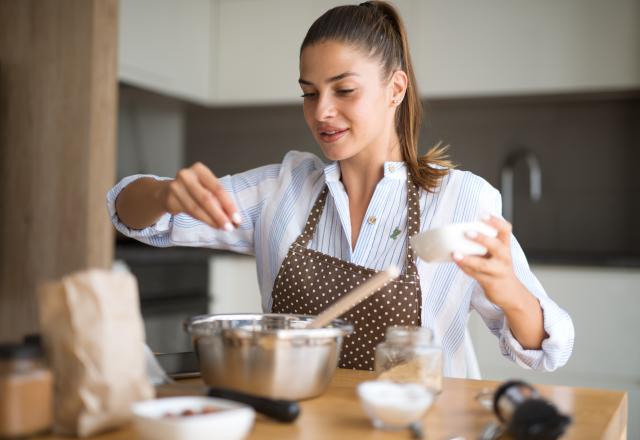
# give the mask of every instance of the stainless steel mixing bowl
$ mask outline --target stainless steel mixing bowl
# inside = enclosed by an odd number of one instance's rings
[[[195,316],[185,322],[185,328],[191,335],[203,380],[209,386],[229,388],[256,395],[278,399],[299,400],[318,396],[326,390],[338,364],[343,338],[353,331],[353,326],[342,320],[334,320],[329,326],[319,329],[307,329],[307,324],[315,317],[306,315],[270,314],[219,314]]]

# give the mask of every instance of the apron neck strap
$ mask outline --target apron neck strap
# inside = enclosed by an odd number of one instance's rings
[[[406,247],[407,251],[406,255],[407,267],[406,275],[418,275],[414,252],[411,245],[410,238],[414,235],[420,232],[420,217],[419,190],[408,171],[407,173],[407,236]]]
[[[298,237],[295,242],[299,246],[306,247],[311,240],[324,207],[328,191],[326,183],[316,200],[309,215],[303,232]]]

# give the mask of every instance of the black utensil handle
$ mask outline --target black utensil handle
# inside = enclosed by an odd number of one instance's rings
[[[217,397],[227,399],[246,404],[252,407],[258,412],[269,417],[282,422],[292,422],[297,418],[300,412],[300,407],[297,401],[282,400],[278,400],[260,397],[222,388],[209,388],[207,394],[211,397]]]

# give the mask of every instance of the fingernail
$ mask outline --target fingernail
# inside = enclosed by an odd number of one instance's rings
[[[472,239],[477,237],[478,235],[477,231],[471,230],[466,233],[467,237],[472,238]]]
[[[226,222],[224,225],[224,229],[229,232],[234,230],[234,229],[233,225],[229,222]]]
[[[232,214],[232,221],[237,224],[239,224],[242,222],[242,218],[240,214],[237,212],[236,212]]]
[[[453,259],[457,261],[461,260],[463,257],[463,255],[459,252],[454,252],[452,255]]]
[[[489,213],[482,213],[480,216],[481,220],[486,221],[490,220],[491,216]]]

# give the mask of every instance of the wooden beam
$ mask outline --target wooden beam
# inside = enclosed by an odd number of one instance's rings
[[[41,281],[58,278],[70,272],[87,268],[110,266],[113,254],[113,233],[105,208],[105,193],[115,180],[117,89],[117,0],[59,0],[55,2],[32,0],[0,0],[0,337],[0,341],[16,339],[29,332],[37,331],[36,289]]]

